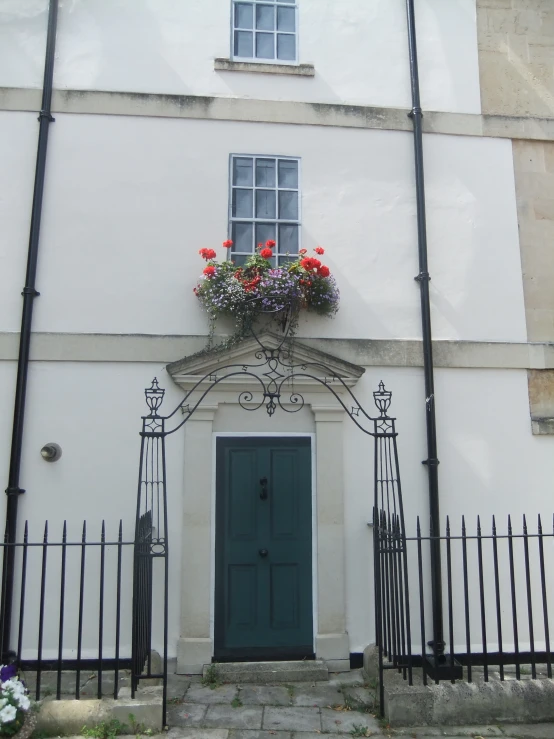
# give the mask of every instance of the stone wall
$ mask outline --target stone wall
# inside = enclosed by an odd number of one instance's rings
[[[513,140],[513,152],[524,291],[528,341],[554,341],[554,143],[548,142]]]
[[[479,57],[482,107],[483,113],[517,116],[554,117],[554,2],[550,0],[477,0]]]
[[[513,152],[525,305],[528,340],[532,342],[554,342],[554,143],[549,142],[513,140]],[[528,371],[529,394],[533,434],[554,434],[554,371],[546,368]]]

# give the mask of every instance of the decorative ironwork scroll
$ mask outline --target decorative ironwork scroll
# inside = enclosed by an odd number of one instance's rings
[[[238,404],[248,412],[264,408],[271,418],[278,410],[295,414],[305,406],[305,400],[298,386],[307,381],[320,384],[332,395],[353,423],[365,434],[374,438],[374,506],[375,578],[376,588],[385,586],[382,564],[385,550],[405,558],[405,537],[395,423],[395,419],[388,415],[392,395],[381,381],[373,396],[379,414],[373,417],[365,410],[343,378],[332,368],[321,362],[295,363],[286,325],[283,337],[276,347],[267,347],[253,329],[252,334],[257,344],[253,363],[228,363],[198,379],[173,410],[167,416],[159,415],[165,392],[155,378],[145,392],[146,402],[150,412],[142,418],[141,453],[137,501],[134,602],[140,625],[134,635],[133,654],[136,658],[134,663],[133,690],[141,678],[152,677],[150,661],[153,595],[150,571],[140,558],[163,559],[164,580],[164,686],[167,682],[167,559],[168,555],[165,439],[184,426],[210,393],[224,381],[242,379],[248,387],[238,392]],[[402,589],[407,606],[407,585],[401,576]],[[394,538],[391,549],[388,537],[393,530]],[[144,606],[144,598],[151,601]],[[387,521],[393,522],[389,530]],[[146,522],[152,527],[148,532]]]

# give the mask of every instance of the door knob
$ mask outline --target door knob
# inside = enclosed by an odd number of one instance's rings
[[[261,490],[260,493],[260,499],[265,501],[268,497],[268,482],[267,477],[264,477],[260,479]]]
[[[260,549],[259,551],[259,555],[262,557],[267,557],[268,553],[268,550],[266,549]]]

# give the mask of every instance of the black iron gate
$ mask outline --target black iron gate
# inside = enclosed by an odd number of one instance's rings
[[[241,378],[254,386],[239,393],[238,402],[244,410],[255,411],[264,407],[270,417],[279,409],[287,413],[296,413],[304,407],[305,401],[294,381],[310,380],[324,386],[361,431],[374,439],[375,470],[374,483],[374,506],[377,518],[393,517],[400,536],[404,536],[395,419],[388,416],[391,394],[381,381],[373,396],[379,414],[375,417],[369,415],[338,372],[322,362],[295,363],[293,342],[288,340],[286,329],[282,338],[272,333],[274,347],[266,346],[253,329],[252,334],[256,342],[255,362],[251,364],[227,364],[199,379],[169,415],[163,417],[158,413],[165,393],[155,378],[145,394],[150,413],[143,418],[137,512],[135,561],[133,655],[133,692],[143,678],[162,677],[164,685],[164,722],[167,690],[168,556],[165,439],[185,425],[209,393],[222,382],[234,378]],[[394,643],[399,656],[405,651],[399,644],[401,613],[408,605],[406,601],[400,606],[403,578],[395,557],[380,549],[398,545],[376,535],[376,587],[383,588],[388,598],[399,604],[398,625],[388,625],[379,643]],[[155,610],[163,613],[163,674],[154,674],[151,668],[150,657],[152,645],[152,618],[157,582],[163,599],[163,609],[158,599]],[[159,579],[152,569],[157,559],[163,571]],[[379,563],[384,555],[388,564],[381,570]],[[167,422],[172,420],[174,425],[168,430]]]

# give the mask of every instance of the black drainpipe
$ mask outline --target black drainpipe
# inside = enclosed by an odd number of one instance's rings
[[[42,101],[39,117],[39,131],[31,219],[26,276],[23,292],[23,302],[15,396],[8,485],[6,490],[7,500],[5,539],[8,543],[16,540],[18,504],[19,495],[25,492],[20,486],[20,473],[30,346],[34,299],[39,295],[35,287],[46,163],[49,124],[54,120],[51,114],[51,105],[58,8],[58,0],[50,0],[48,22]],[[10,658],[10,639],[13,599],[15,555],[15,547],[6,547],[2,571],[2,601],[0,605],[0,622],[3,660]]]
[[[420,98],[415,19],[414,0],[406,0],[409,51],[412,101],[412,109],[409,115],[413,123],[418,238],[419,272],[416,278],[420,286],[426,410],[427,458],[423,463],[427,466],[430,516],[430,523],[433,536],[438,537],[440,532],[438,469],[435,404],[431,318],[430,309],[427,243],[422,127],[422,112]],[[435,666],[444,661],[444,641],[442,601],[442,582],[440,541],[435,539],[431,541],[431,572],[432,594],[433,639],[429,644],[433,650]]]

